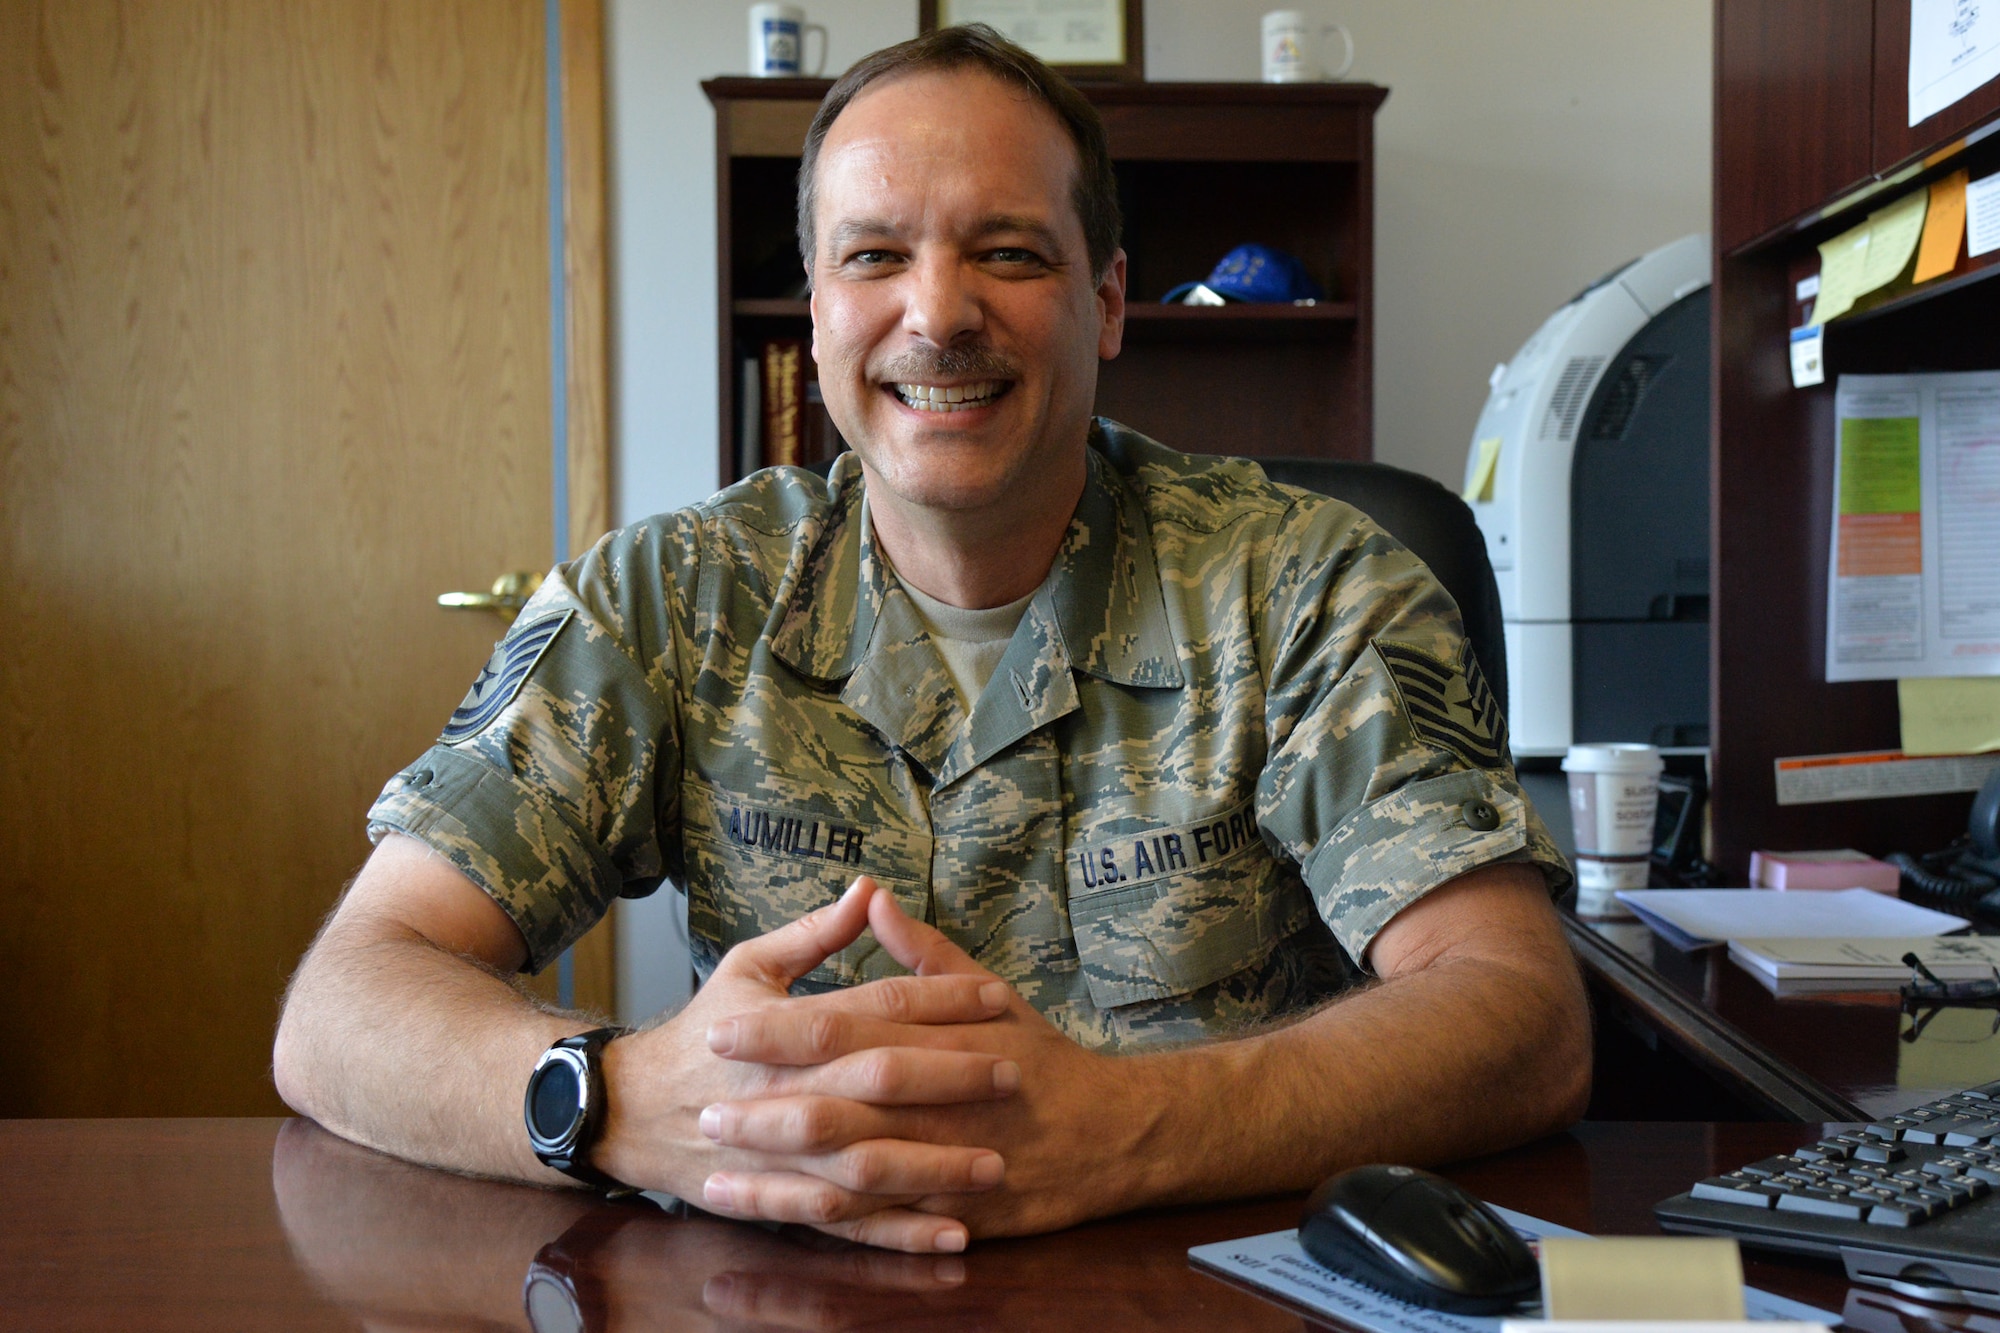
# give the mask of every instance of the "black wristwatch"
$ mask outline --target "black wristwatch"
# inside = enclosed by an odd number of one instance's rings
[[[544,1164],[615,1196],[635,1192],[592,1166],[588,1159],[604,1123],[607,1098],[599,1056],[606,1043],[626,1033],[626,1028],[605,1027],[556,1041],[540,1058],[529,1078],[524,1101],[524,1117],[532,1149]]]

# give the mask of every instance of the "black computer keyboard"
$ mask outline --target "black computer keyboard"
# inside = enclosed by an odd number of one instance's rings
[[[1988,1083],[1707,1180],[1655,1207],[1663,1230],[1737,1237],[1744,1245],[1842,1258],[1850,1278],[1921,1298],[2000,1310],[2000,1141],[2000,1082]]]

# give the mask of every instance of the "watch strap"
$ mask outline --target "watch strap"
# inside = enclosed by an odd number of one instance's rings
[[[637,1189],[616,1180],[590,1163],[589,1156],[601,1130],[606,1101],[606,1093],[598,1055],[611,1040],[628,1034],[629,1028],[607,1026],[563,1038],[552,1044],[549,1050],[572,1050],[582,1056],[587,1086],[584,1096],[584,1125],[565,1151],[550,1152],[535,1144],[536,1155],[544,1164],[615,1198],[637,1193]],[[533,1095],[534,1082],[531,1077],[529,1096]],[[538,1060],[537,1073],[543,1065]]]

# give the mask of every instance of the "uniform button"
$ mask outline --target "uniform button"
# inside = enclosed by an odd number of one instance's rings
[[[409,776],[407,785],[412,788],[420,788],[427,787],[433,781],[434,775],[431,769],[422,769],[416,771]]]
[[[1490,802],[1482,799],[1476,799],[1465,802],[1460,808],[1460,813],[1465,824],[1472,830],[1482,832],[1491,831],[1497,828],[1501,822],[1499,812]]]

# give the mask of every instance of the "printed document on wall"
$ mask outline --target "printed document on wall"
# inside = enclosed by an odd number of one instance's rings
[[[1958,101],[2000,74],[2000,7],[1987,0],[1912,0],[1908,89],[1908,124],[1912,127]]]
[[[2000,372],[1841,376],[1836,391],[1836,451],[1829,566],[1825,662],[1828,681],[2000,675]]]

